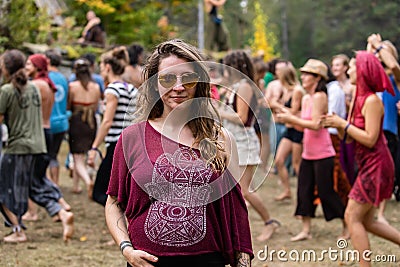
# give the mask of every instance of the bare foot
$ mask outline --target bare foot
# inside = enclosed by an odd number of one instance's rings
[[[66,210],[61,210],[59,214],[63,227],[63,239],[66,243],[72,238],[74,231],[74,223],[73,225],[74,219],[74,215],[72,212],[64,211]]]
[[[22,220],[29,221],[36,221],[38,220],[38,216],[37,214],[33,214],[28,211],[29,212],[27,212],[22,216]]]
[[[63,209],[67,211],[71,211],[71,206],[66,202],[64,198],[60,198],[58,202],[59,202],[59,203],[63,208]]]
[[[257,237],[257,240],[261,242],[265,241],[271,238],[271,237],[276,230],[280,225],[280,224],[278,221],[274,220],[268,220],[270,221],[266,222],[261,234]]]
[[[77,189],[72,189],[72,193],[77,194],[81,194],[82,193],[82,189],[80,188],[75,188]]]
[[[292,199],[291,198],[291,194],[290,192],[288,193],[284,192],[278,196],[273,199],[276,201],[283,201],[287,199],[288,200]]]
[[[24,232],[22,231],[18,231],[20,232],[14,232],[11,234],[3,238],[3,241],[6,243],[15,243],[26,242],[27,240],[27,238]]]
[[[340,239],[345,240],[349,240],[350,238],[350,233],[348,229],[347,228],[346,226],[344,229],[343,227],[343,230],[340,236],[338,236],[338,240]]]
[[[290,241],[294,242],[299,241],[307,240],[312,238],[311,234],[304,232],[300,232],[300,233],[290,239]]]

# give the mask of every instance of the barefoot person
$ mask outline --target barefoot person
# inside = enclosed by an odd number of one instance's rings
[[[1,162],[0,182],[1,186],[0,195],[0,209],[8,226],[12,227],[13,233],[4,238],[4,242],[13,243],[27,241],[22,222],[22,216],[27,210],[29,197],[38,204],[47,208],[51,216],[58,215],[62,222],[64,230],[63,237],[66,241],[72,237],[73,231],[73,214],[62,209],[58,203],[58,199],[51,199],[46,195],[40,195],[32,188],[32,184],[40,183],[43,177],[38,175],[37,162],[41,160],[43,154],[47,152],[43,130],[40,92],[33,83],[29,82],[25,70],[25,56],[18,50],[11,50],[5,52],[1,58],[0,63],[3,75],[7,83],[0,90],[0,121],[5,120],[9,130],[8,144],[4,150],[4,155]],[[53,196],[53,187],[43,188]]]
[[[301,232],[291,239],[291,241],[299,241],[311,238],[311,218],[315,217],[314,190],[317,188],[326,222],[336,218],[344,218],[344,206],[338,195],[334,190],[333,181],[334,160],[335,152],[328,130],[321,128],[320,121],[320,116],[328,112],[328,100],[326,82],[328,78],[327,71],[327,67],[322,61],[315,59],[309,59],[301,69],[301,79],[303,88],[309,93],[302,98],[301,119],[287,111],[277,115],[283,122],[304,127],[302,160],[299,171],[298,180],[296,216],[301,216],[303,225]]]
[[[140,102],[138,122],[128,127],[122,132],[115,149],[105,211],[107,224],[111,234],[128,262],[128,266],[148,266],[201,267],[205,266],[222,267],[226,265],[248,267],[252,256],[251,237],[246,206],[237,184],[238,172],[238,163],[236,147],[233,140],[221,127],[210,97],[210,82],[206,67],[200,61],[204,60],[195,47],[178,40],[172,40],[160,44],[152,54],[145,69],[144,95]]]
[[[394,164],[383,133],[382,123],[384,114],[384,108],[382,102],[375,93],[386,90],[394,96],[393,87],[381,64],[374,54],[364,51],[358,51],[355,58],[350,61],[349,73],[351,82],[356,85],[356,95],[347,121],[336,115],[330,115],[322,117],[322,126],[327,127],[336,127],[341,138],[345,140],[354,140],[356,144],[356,158],[359,168],[358,175],[350,193],[345,215],[346,222],[348,226],[353,246],[361,254],[370,249],[368,234],[370,232],[400,245],[400,232],[393,227],[375,219],[376,209],[382,201],[391,197],[394,177]],[[371,263],[362,258],[359,266],[371,266]]]
[[[51,124],[50,120],[53,106],[55,101],[55,93],[57,90],[55,85],[48,76],[48,59],[42,54],[34,54],[29,56],[25,65],[25,70],[28,76],[32,79],[32,83],[39,89],[41,98],[41,104],[43,127],[45,137],[47,153],[40,155],[41,159],[36,161],[36,176],[38,176],[31,185],[31,190],[35,192],[34,196],[42,195],[46,187],[49,191],[46,192],[48,196],[60,203],[64,209],[70,209],[70,207],[63,197],[59,187],[46,176],[46,170],[51,160],[50,149],[53,145],[53,136],[51,132]],[[32,201],[28,201],[28,212],[23,216],[23,220],[27,220],[34,221],[38,220],[37,207]],[[46,207],[49,213],[54,213]]]
[[[253,127],[255,119],[254,112],[256,111],[258,103],[256,93],[260,90],[252,86],[250,82],[254,80],[254,68],[251,59],[244,50],[233,51],[227,54],[224,59],[224,64],[230,67],[226,71],[229,81],[233,83],[229,86],[233,89],[228,91],[226,96],[227,104],[231,110],[220,109],[220,115],[223,120],[223,125],[232,133],[238,146],[240,174],[241,172],[240,184],[243,196],[255,209],[265,224],[261,234],[256,238],[261,242],[269,239],[280,224],[277,220],[271,219],[268,211],[259,195],[255,192],[250,192],[249,188],[255,171],[256,166],[260,163],[259,153],[260,149],[260,143]],[[248,79],[240,79],[233,70],[234,69],[250,78]]]

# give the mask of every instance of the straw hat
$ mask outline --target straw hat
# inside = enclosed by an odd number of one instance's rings
[[[319,75],[326,80],[328,80],[328,71],[327,67],[322,61],[314,59],[309,59],[301,69],[300,67],[300,71],[303,72],[311,73]]]

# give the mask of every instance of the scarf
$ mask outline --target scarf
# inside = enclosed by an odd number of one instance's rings
[[[52,90],[57,91],[56,87],[53,82],[52,82],[48,76],[48,69],[47,67],[48,63],[47,59],[44,55],[40,54],[33,54],[28,58],[36,68],[37,69],[37,73],[35,77],[35,79],[40,79],[45,81],[49,85]]]

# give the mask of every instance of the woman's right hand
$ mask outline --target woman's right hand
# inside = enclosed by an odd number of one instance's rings
[[[153,262],[157,262],[158,258],[157,257],[146,252],[141,250],[136,250],[131,247],[128,247],[123,250],[123,255],[131,266],[134,267],[155,267],[150,263]]]

